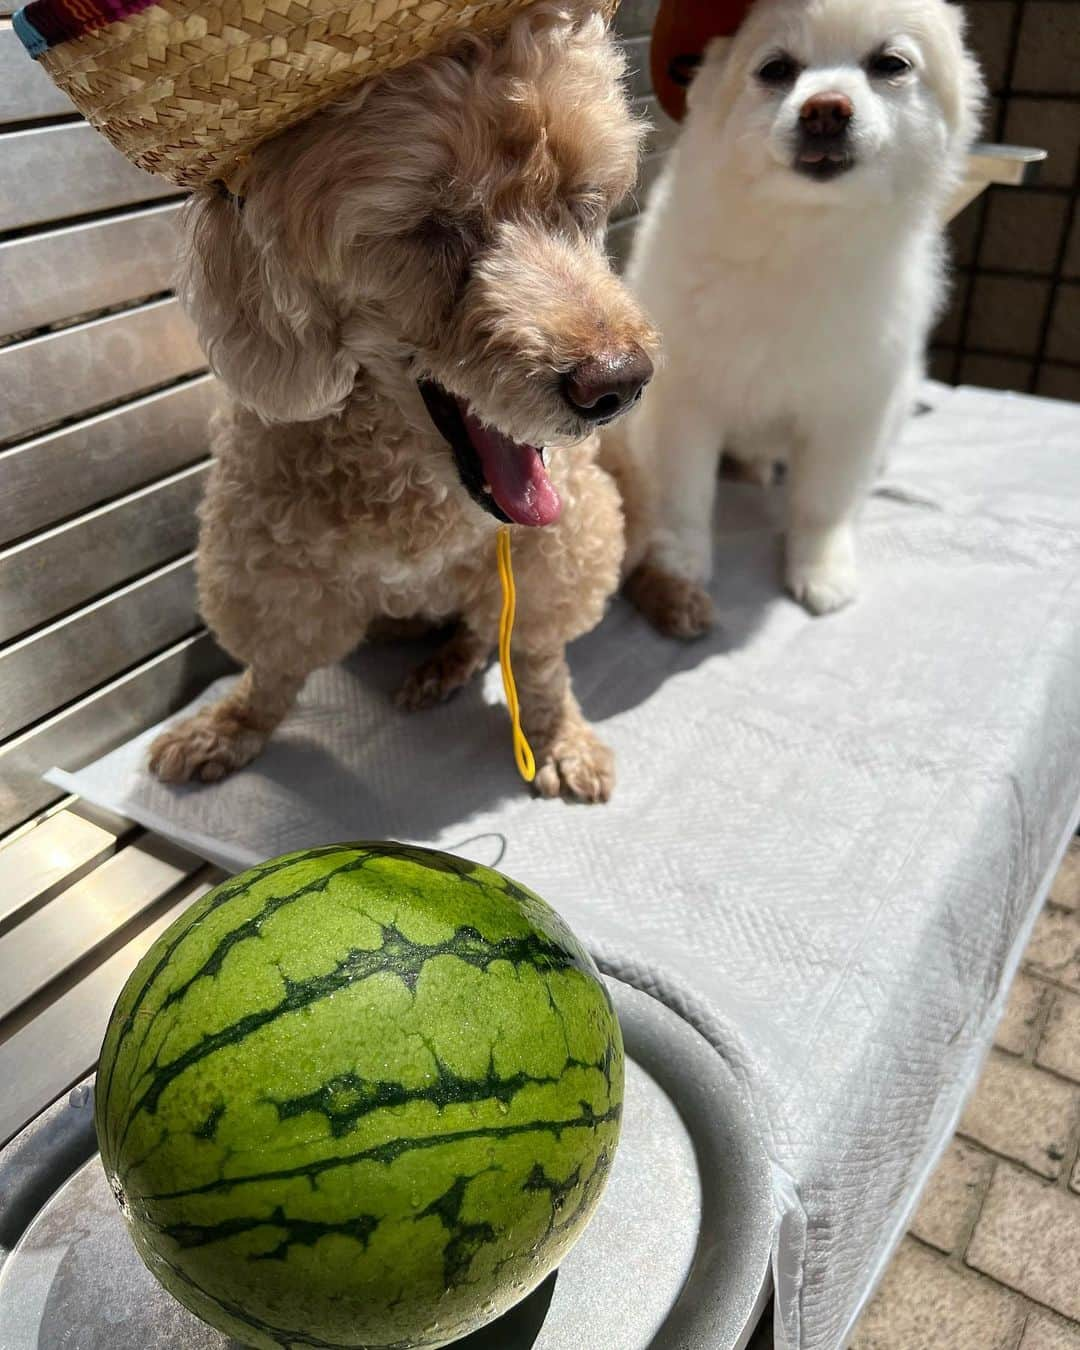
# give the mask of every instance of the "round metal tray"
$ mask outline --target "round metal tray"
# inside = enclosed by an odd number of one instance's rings
[[[461,1350],[743,1350],[769,1296],[772,1206],[768,1163],[747,1108],[726,1065],[695,1030],[664,1005],[625,985],[611,982],[627,1049],[627,1086],[622,1139],[607,1189],[591,1225],[557,1272],[512,1311],[487,1328],[457,1343]],[[94,1150],[90,1091],[84,1087],[50,1109],[0,1154],[0,1347],[9,1350],[220,1350],[236,1345],[189,1314],[156,1283],[135,1253]]]

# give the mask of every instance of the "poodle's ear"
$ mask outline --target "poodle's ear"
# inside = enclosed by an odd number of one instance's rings
[[[281,235],[268,220],[265,237],[259,238],[260,213],[255,203],[245,204],[209,189],[198,192],[186,206],[178,292],[196,326],[210,365],[237,399],[269,422],[311,421],[337,410],[352,389],[358,360],[340,346],[337,323],[312,283],[303,278],[299,258],[290,266]]]

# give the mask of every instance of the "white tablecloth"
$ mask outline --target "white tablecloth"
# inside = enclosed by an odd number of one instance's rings
[[[689,1018],[734,1065],[751,1097],[775,1171],[777,1344],[791,1350],[837,1350],[889,1254],[970,1087],[1049,876],[1072,829],[1080,790],[1080,406],[935,385],[925,391],[934,411],[914,418],[860,524],[862,599],[829,619],[810,619],[779,590],[779,494],[722,484],[715,598],[720,626],[714,637],[686,647],[659,639],[622,603],[572,653],[578,697],[618,752],[619,786],[610,806],[586,808],[532,801],[515,777],[496,671],[445,708],[406,719],[388,701],[416,649],[376,648],[310,680],[297,710],[254,766],[215,788],[168,790],[143,772],[147,735],[60,782],[234,868],[292,848],[345,838],[397,837],[452,848],[500,865],[558,906],[612,972],[657,994]]]

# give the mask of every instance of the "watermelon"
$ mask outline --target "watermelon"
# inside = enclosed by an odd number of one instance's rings
[[[623,1047],[611,1001],[588,955],[560,918],[536,895],[497,872],[443,853],[390,843],[356,843],[291,854],[252,869],[212,890],[164,932],[133,972],[111,1016],[97,1076],[96,1123],[104,1167],[141,1257],[166,1288],[203,1320],[251,1347],[441,1347],[494,1319],[542,1281],[580,1235],[600,1197],[618,1140],[623,1092]]]

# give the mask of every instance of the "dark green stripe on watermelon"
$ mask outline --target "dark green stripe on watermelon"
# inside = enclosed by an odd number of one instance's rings
[[[220,1049],[238,1043],[255,1031],[286,1014],[297,1012],[373,975],[390,972],[411,990],[424,967],[434,957],[448,955],[482,970],[495,961],[506,961],[516,965],[527,963],[537,969],[561,969],[572,964],[558,948],[530,936],[487,944],[474,929],[462,928],[448,942],[427,947],[410,942],[392,928],[383,932],[383,945],[374,951],[350,951],[334,969],[327,974],[305,982],[284,981],[284,996],[272,1007],[245,1016],[202,1039],[174,1059],[149,1071],[149,1083],[127,1114],[129,1125],[141,1112],[154,1113],[162,1093],[175,1078]],[[220,968],[217,954],[224,941],[198,974],[198,978],[213,978]],[[177,1002],[170,992],[162,1011]],[[293,900],[311,894],[312,887],[288,899]],[[251,930],[245,937],[258,937],[258,923]],[[270,904],[259,917],[260,923],[271,908]]]
[[[116,1055],[106,1054],[112,1039],[118,1044],[132,1032],[147,992],[164,971],[173,953],[183,940],[191,926],[238,895],[249,891],[253,885],[291,866],[298,855],[286,855],[261,866],[251,869],[240,876],[213,889],[201,902],[179,918],[153,946],[136,969],[124,990],[109,1026],[97,1078],[97,1097],[109,1093]],[[332,846],[319,850],[312,850],[306,857],[331,856],[341,852],[340,846]],[[130,1006],[117,1026],[117,1013],[125,1001]]]
[[[610,1000],[588,957],[561,920],[531,892],[497,873],[460,859],[404,846],[357,843],[277,859],[212,891],[152,948],[129,981],[110,1023],[99,1073],[98,1126],[104,1161],[145,1260],[180,1299],[216,1325],[254,1345],[389,1347],[410,1342],[439,1346],[481,1324],[537,1283],[574,1240],[598,1200],[617,1142],[622,1096],[622,1052]]]

